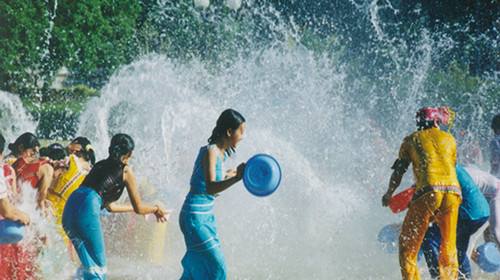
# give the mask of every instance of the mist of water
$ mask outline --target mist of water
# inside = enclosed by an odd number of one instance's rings
[[[433,67],[433,57],[452,44],[446,37],[438,41],[426,30],[421,30],[417,46],[411,49],[386,34],[378,12],[383,9],[395,10],[390,2],[368,1],[364,4],[355,4],[366,13],[380,42],[380,51],[387,51],[395,68],[374,81],[362,76],[354,77],[346,71],[346,62],[339,61],[334,54],[317,54],[298,43],[300,35],[292,21],[286,24],[272,8],[270,15],[259,14],[265,9],[247,9],[255,12],[260,24],[267,21],[272,34],[271,44],[263,46],[245,35],[244,55],[232,53],[223,66],[216,67],[200,59],[177,60],[156,54],[147,55],[118,70],[102,90],[101,97],[92,99],[81,116],[78,134],[90,137],[99,159],[106,158],[110,137],[117,132],[129,133],[137,143],[132,162],[145,201],[160,201],[174,210],[165,235],[166,247],[153,249],[158,226],[132,214],[118,214],[103,218],[110,279],[175,279],[181,275],[180,260],[186,250],[177,222],[183,200],[189,189],[189,181],[195,157],[200,146],[205,145],[220,112],[227,108],[235,108],[247,118],[247,134],[237,150],[236,156],[226,163],[226,168],[233,168],[256,153],[269,153],[277,158],[283,168],[283,179],[280,189],[270,197],[258,198],[250,195],[240,182],[218,197],[215,208],[219,232],[231,279],[396,279],[400,276],[397,256],[384,254],[376,240],[378,230],[384,225],[401,220],[402,216],[391,215],[388,210],[381,207],[380,199],[387,186],[391,166],[402,138],[414,129],[414,111],[422,105],[442,105],[441,93],[427,92],[424,85]],[[33,130],[34,124],[26,116],[18,99],[0,92],[0,107],[8,109],[0,111],[0,129],[11,139],[24,130]],[[465,102],[457,111],[473,110],[467,126],[479,135],[488,129],[481,121],[488,112],[473,109],[471,103]],[[45,259],[59,260],[64,248],[57,246],[49,248]],[[478,92],[471,93],[467,100],[483,100],[490,85],[485,83]],[[159,249],[165,256],[152,260],[151,252]],[[407,176],[403,185],[410,184],[411,176]]]

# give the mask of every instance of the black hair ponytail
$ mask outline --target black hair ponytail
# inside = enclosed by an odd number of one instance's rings
[[[93,148],[89,139],[85,137],[77,137],[71,141],[71,144],[78,144],[82,146],[82,150],[81,152],[84,159],[94,165],[96,161],[96,158],[94,148]]]
[[[212,145],[223,139],[227,137],[227,132],[230,128],[233,131],[237,130],[240,126],[240,125],[246,121],[242,114],[241,114],[235,110],[231,109],[227,109],[223,111],[217,120],[215,128],[213,129],[212,134],[208,139],[208,143]],[[230,147],[225,153],[229,156],[235,152],[234,148]]]
[[[40,144],[37,138],[33,133],[27,132],[17,138],[14,143],[10,143],[8,146],[9,150],[11,151],[13,155],[18,156],[22,152],[21,149],[24,150],[37,147],[40,147]]]
[[[113,159],[120,160],[122,156],[126,155],[133,151],[135,147],[135,145],[133,140],[130,135],[120,133],[113,136],[108,150],[109,154],[109,157]]]
[[[65,148],[60,144],[58,143],[53,143],[47,147],[40,149],[40,156],[43,157],[47,157],[51,159],[52,160],[57,161],[62,160],[67,156]]]

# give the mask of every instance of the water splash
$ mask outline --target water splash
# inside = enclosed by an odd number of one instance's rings
[[[0,91],[0,132],[4,137],[8,143],[12,142],[21,134],[27,131],[35,132],[36,124],[31,117],[24,108],[22,102],[18,96],[4,91]]]
[[[241,58],[228,68],[213,74],[197,60],[179,65],[161,56],[151,56],[138,61],[120,71],[104,89],[102,97],[91,101],[81,118],[80,134],[89,136],[97,144],[99,157],[105,157],[110,137],[113,133],[126,132],[132,135],[137,143],[133,164],[142,181],[146,180],[157,189],[158,195],[171,207],[179,209],[187,192],[190,173],[198,147],[204,145],[219,113],[229,106],[242,112],[248,120],[248,135],[239,149],[237,158],[227,164],[233,166],[258,152],[267,152],[276,156],[282,164],[285,175],[282,188],[273,196],[265,199],[252,197],[239,184],[219,197],[216,209],[223,249],[228,259],[230,274],[237,279],[257,278],[261,279],[306,278],[326,279],[332,275],[337,275],[341,278],[356,274],[365,275],[367,269],[349,264],[366,262],[378,252],[357,253],[360,245],[376,249],[369,228],[376,224],[367,217],[371,211],[370,192],[361,191],[368,187],[354,170],[356,163],[349,154],[361,149],[355,140],[372,142],[361,135],[367,130],[350,132],[344,125],[351,122],[344,110],[345,85],[343,75],[333,61],[317,60],[313,53],[299,47],[288,50],[268,50],[260,53],[251,60]],[[174,277],[180,276],[180,260],[185,250],[175,214],[169,228],[169,240],[165,270]],[[122,228],[115,225],[109,237],[115,245],[109,255],[131,258],[123,248],[132,241],[124,238],[121,243],[115,236],[122,236]],[[385,275],[394,275],[395,267],[388,267]],[[365,155],[369,161],[377,153]],[[115,270],[124,263],[114,263]],[[337,253],[343,251],[352,252],[343,255]],[[361,165],[368,168],[367,162]],[[140,273],[150,270],[145,268]]]
[[[402,137],[414,129],[414,111],[420,106],[444,102],[446,95],[425,85],[435,67],[433,58],[454,47],[454,41],[447,37],[438,40],[426,29],[419,30],[415,46],[408,47],[403,40],[390,36],[379,13],[382,9],[397,12],[389,1],[371,0],[357,6],[371,22],[380,44],[367,52],[389,57],[387,71],[375,77],[349,72],[349,68],[369,68],[373,65],[358,65],[336,59],[336,54],[315,53],[302,45],[300,28],[291,20],[284,20],[275,9],[245,3],[246,8],[238,11],[241,20],[254,29],[243,29],[228,45],[234,46],[238,51],[219,54],[224,63],[217,65],[195,58],[183,60],[169,59],[160,55],[147,55],[120,69],[103,89],[101,97],[90,101],[80,119],[79,134],[90,137],[101,159],[106,157],[109,140],[115,132],[131,133],[137,145],[132,163],[140,182],[140,191],[146,201],[162,199],[167,207],[177,209],[168,227],[166,257],[157,265],[150,260],[148,249],[153,241],[154,226],[132,215],[114,215],[104,219],[105,232],[111,277],[137,279],[177,278],[181,273],[180,260],[185,250],[176,215],[188,190],[189,178],[198,147],[205,144],[219,113],[225,108],[232,107],[242,112],[248,120],[248,135],[239,148],[236,158],[227,163],[227,167],[233,167],[258,152],[267,152],[276,156],[283,166],[285,176],[280,190],[268,198],[253,198],[239,184],[218,197],[216,209],[223,249],[227,257],[230,279],[394,279],[400,277],[396,256],[384,254],[376,242],[376,233],[384,225],[401,219],[380,207],[380,198],[385,189],[392,164]],[[211,6],[205,11],[187,9],[202,21],[214,25],[221,30],[233,28],[230,17],[223,20],[210,13]],[[472,110],[472,131],[484,137],[487,125],[480,123],[497,108],[487,103],[488,109]],[[494,77],[466,96],[475,102],[485,102],[498,80]],[[168,9],[180,9],[182,4],[167,4],[163,10],[158,11],[158,21],[169,19]],[[464,103],[458,113],[474,105]]]
[[[41,279],[69,279],[76,271],[76,264],[70,261],[69,253],[61,235],[56,228],[54,217],[48,212],[45,214],[37,208],[37,190],[32,188],[30,183],[25,183],[20,186],[21,191],[16,200],[16,207],[29,215],[32,223],[26,229],[24,238],[19,244],[30,246],[34,246],[40,251],[35,262],[39,269]]]

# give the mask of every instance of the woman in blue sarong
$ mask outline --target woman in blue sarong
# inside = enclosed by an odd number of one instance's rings
[[[196,159],[190,183],[190,190],[184,202],[179,218],[181,230],[184,236],[187,251],[182,260],[183,272],[180,280],[214,279],[221,280],[226,279],[226,265],[220,246],[213,209],[216,195],[240,181],[243,175],[245,164],[243,163],[238,166],[236,171],[228,171],[224,177],[223,168],[223,163],[225,159],[233,154],[238,143],[242,140],[245,129],[245,118],[235,110],[227,109],[221,114],[213,131],[212,136],[208,139],[209,145],[202,147]]]

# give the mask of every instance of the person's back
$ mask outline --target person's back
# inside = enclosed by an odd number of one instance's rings
[[[58,203],[62,200],[66,201],[71,193],[82,183],[89,170],[86,170],[78,160],[77,156],[70,155],[67,168],[57,179],[53,187],[49,189],[49,193],[47,197],[52,203]]]
[[[17,175],[18,181],[18,185],[20,186],[27,182],[31,185],[32,188],[37,188],[39,183],[40,179],[37,174],[41,166],[49,162],[45,160],[36,160],[32,162],[28,162],[23,158],[18,158],[13,165]]]
[[[401,183],[403,176],[411,163],[416,181],[416,191],[403,223],[399,240],[399,253],[400,265],[403,279],[420,279],[417,261],[417,256],[430,222],[435,222],[439,227],[442,239],[440,250],[439,265],[439,275],[442,280],[456,279],[458,275],[458,265],[456,243],[456,235],[459,207],[461,200],[461,192],[455,169],[456,161],[456,142],[451,134],[439,130],[439,125],[446,125],[450,127],[453,121],[454,115],[453,111],[446,107],[423,107],[416,113],[416,122],[418,130],[405,138],[400,148],[399,156],[392,166],[393,172],[390,179],[388,189],[382,198],[382,206],[388,206],[394,192]]]
[[[191,188],[189,193],[193,195],[207,194],[206,185],[206,181],[202,162],[206,157],[206,155],[209,149],[214,149],[218,148],[214,145],[207,145],[209,146],[204,146],[200,148],[198,155],[195,162],[192,175],[190,180],[190,184]],[[216,163],[216,181],[221,181],[223,178],[223,171],[222,169],[223,161],[219,156]]]
[[[459,220],[463,219],[474,220],[480,220],[478,219],[489,217],[490,211],[488,202],[485,197],[482,193],[480,189],[465,168],[460,165],[456,166],[457,177],[460,183],[462,194],[462,202],[459,209]]]
[[[103,207],[107,204],[115,201],[119,199],[125,188],[125,185],[123,180],[123,176],[125,165],[119,160],[109,157],[107,159],[97,162],[90,171],[82,182],[81,186],[88,187],[95,190],[103,200]]]
[[[416,181],[417,194],[425,191],[429,188],[436,188],[442,191],[460,192],[459,185],[455,170],[456,158],[456,142],[452,135],[435,127],[417,131],[405,138],[400,154],[401,159],[411,161]]]
[[[489,173],[471,165],[469,165],[464,167],[464,168],[478,187],[488,201],[497,197],[497,189],[500,188],[500,179],[497,178]]]
[[[480,189],[489,203],[490,211],[489,227],[485,232],[485,240],[488,241],[495,242],[499,245],[500,235],[500,195],[499,191],[500,187],[500,179],[497,178],[489,173],[478,168],[473,166],[466,166],[465,168],[475,183]]]
[[[51,203],[56,224],[57,229],[65,241],[69,244],[69,241],[62,227],[62,216],[66,202],[71,194],[80,186],[88,172],[89,171],[82,166],[83,165],[75,155],[70,155],[68,168],[63,171],[56,180],[54,185],[49,190],[47,198]]]

